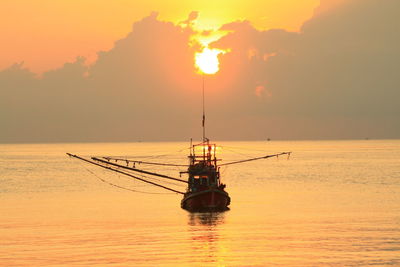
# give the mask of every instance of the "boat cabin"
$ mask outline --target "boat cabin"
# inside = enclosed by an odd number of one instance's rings
[[[188,177],[189,191],[194,192],[205,190],[212,188],[218,188],[223,186],[220,182],[220,177],[219,168],[217,164],[216,152],[217,148],[215,144],[210,144],[208,140],[200,144],[191,146],[191,152],[189,158],[189,166],[188,170],[189,178]]]

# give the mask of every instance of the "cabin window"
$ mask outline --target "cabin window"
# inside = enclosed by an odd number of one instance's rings
[[[194,178],[195,179],[201,179],[199,178],[204,179],[208,179],[208,176],[204,175],[200,176],[201,175],[197,175],[193,176]]]
[[[199,177],[202,178],[200,180],[200,184],[205,185],[209,184],[208,183],[208,176],[203,176],[205,175]]]

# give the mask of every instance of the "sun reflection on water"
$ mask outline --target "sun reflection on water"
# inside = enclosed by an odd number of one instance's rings
[[[197,254],[204,264],[211,264],[215,266],[227,266],[225,261],[228,256],[229,251],[226,243],[227,239],[221,231],[220,227],[225,223],[225,216],[226,212],[208,212],[204,213],[189,213],[188,218],[189,232],[191,236],[191,239],[193,254]]]

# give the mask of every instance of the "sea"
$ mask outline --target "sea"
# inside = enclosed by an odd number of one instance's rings
[[[291,156],[282,156],[221,167],[221,179],[232,199],[229,211],[217,213],[191,213],[180,208],[181,195],[142,182],[86,163],[67,156],[66,152],[84,156],[107,156],[153,162],[187,164],[190,144],[186,142],[86,143],[54,144],[0,144],[0,266],[387,266],[400,266],[400,140],[276,141],[218,142],[217,155],[223,163],[291,151]],[[186,179],[184,167],[155,166],[137,163],[135,167]],[[164,181],[160,178],[156,181],[184,191],[185,185]]]

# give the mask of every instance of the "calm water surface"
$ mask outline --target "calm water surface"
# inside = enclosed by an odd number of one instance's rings
[[[286,157],[230,166],[221,170],[223,180],[232,199],[231,210],[223,213],[189,213],[179,208],[181,195],[165,192],[126,178],[68,158],[64,153],[70,152],[82,155],[107,155],[136,157],[156,161],[186,163],[188,143],[135,143],[0,145],[0,266],[235,266],[400,266],[400,140],[369,141],[221,142],[220,156],[226,161],[284,151],[294,151],[289,161]],[[105,184],[100,179],[129,188],[138,192],[127,191]],[[164,169],[167,174],[178,176],[180,169]]]

